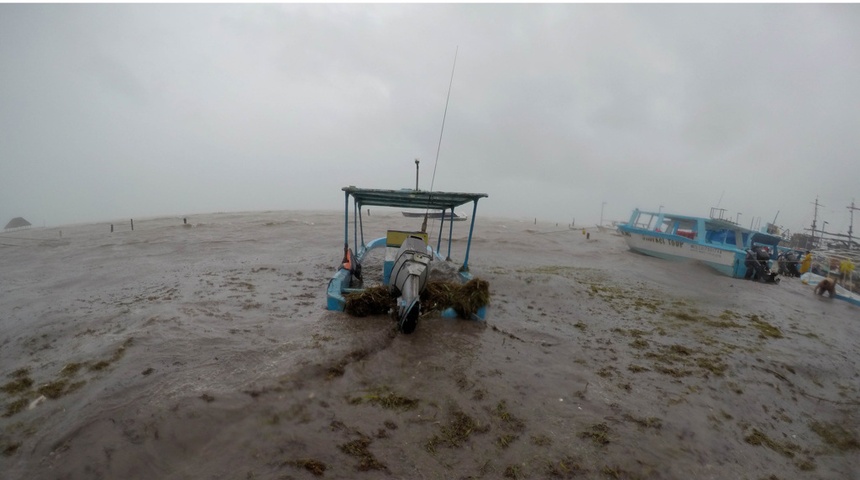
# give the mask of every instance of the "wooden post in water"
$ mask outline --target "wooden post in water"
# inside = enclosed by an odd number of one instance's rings
[[[134,230],[133,219],[131,219],[131,228],[132,232]]]

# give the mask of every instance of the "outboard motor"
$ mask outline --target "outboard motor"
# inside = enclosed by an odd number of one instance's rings
[[[769,267],[770,254],[767,247],[757,249],[757,259],[761,265],[760,279],[767,283],[773,283],[777,284],[781,281],[777,272],[773,272]]]
[[[411,236],[405,239],[398,250],[391,273],[391,290],[397,298],[397,304],[398,326],[400,331],[406,334],[411,333],[415,330],[420,313],[420,295],[426,286],[429,270],[429,264],[432,258],[427,252],[427,248],[422,238]]]

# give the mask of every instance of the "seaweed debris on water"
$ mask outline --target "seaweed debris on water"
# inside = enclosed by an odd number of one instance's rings
[[[438,446],[444,446],[450,448],[460,448],[464,442],[466,442],[473,433],[486,433],[489,429],[489,425],[480,425],[471,417],[464,412],[458,409],[451,412],[453,417],[446,423],[441,425],[439,434],[433,436],[425,445],[426,450],[431,453],[436,453]]]
[[[360,317],[383,314],[387,313],[394,305],[395,301],[390,292],[387,286],[380,285],[367,288],[361,292],[351,293],[345,296],[346,303],[344,309],[346,313],[355,316]]]
[[[482,307],[488,304],[490,298],[488,281],[479,279],[473,279],[462,285],[447,281],[429,281],[421,295],[421,307],[424,312],[453,308],[460,318],[470,319]],[[366,289],[360,292],[350,293],[345,296],[346,301],[344,311],[350,315],[360,317],[384,314],[393,309],[396,301],[388,286],[378,285]]]
[[[472,315],[477,313],[480,308],[488,304],[490,299],[489,288],[489,283],[484,280],[475,278],[469,281],[463,285],[455,292],[452,306],[461,318],[471,318]]]
[[[426,311],[437,310],[442,310],[452,307],[460,318],[469,319],[482,307],[488,304],[490,299],[489,288],[489,283],[484,280],[475,278],[463,284],[458,284],[453,282],[441,281],[429,282],[422,294],[422,309]]]
[[[850,431],[845,429],[842,425],[835,423],[821,422],[815,421],[810,424],[810,429],[818,435],[828,445],[841,452],[852,450],[860,450],[860,442]]]

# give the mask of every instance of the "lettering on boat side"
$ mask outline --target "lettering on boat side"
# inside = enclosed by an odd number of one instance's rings
[[[658,244],[667,245],[678,248],[682,248],[684,243],[679,241],[669,239],[652,237],[646,236],[641,236],[642,240],[648,242],[656,243]]]
[[[698,245],[691,244],[691,250],[695,252],[717,257],[720,257],[722,253],[722,250],[716,248]]]

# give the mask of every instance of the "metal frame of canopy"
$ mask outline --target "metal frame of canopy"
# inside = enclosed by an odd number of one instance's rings
[[[489,196],[484,193],[438,192],[405,189],[399,190],[366,189],[352,186],[342,188],[345,193],[344,245],[349,245],[349,199],[351,195],[354,199],[353,228],[353,245],[359,246],[359,236],[361,241],[358,255],[360,259],[366,250],[373,247],[373,242],[369,245],[365,243],[363,229],[363,219],[361,214],[363,206],[377,206],[439,210],[443,211],[443,217],[439,232],[435,254],[441,258],[439,253],[444,222],[444,212],[450,209],[452,216],[456,207],[472,202],[473,208],[464,262],[459,271],[463,273],[468,273],[468,262],[471,243],[475,222],[478,200]],[[450,260],[451,247],[453,232],[453,221],[449,221],[449,229],[448,246],[446,260]]]

